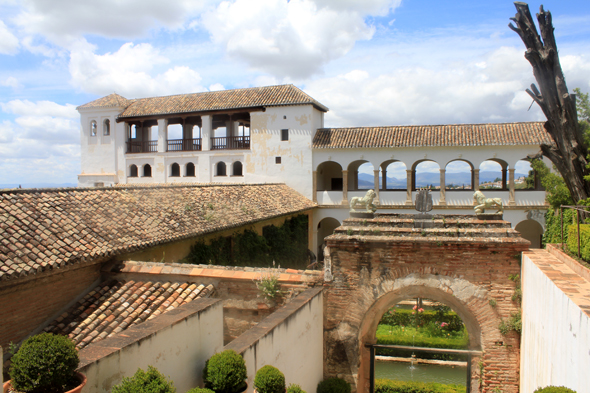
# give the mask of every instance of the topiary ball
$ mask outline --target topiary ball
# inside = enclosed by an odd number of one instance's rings
[[[543,388],[539,388],[534,391],[534,393],[576,393],[575,391],[566,387],[562,386],[548,386]]]
[[[317,393],[351,393],[351,387],[349,383],[342,379],[338,378],[329,378],[319,383],[317,389]]]
[[[302,389],[298,384],[290,384],[286,391],[286,393],[308,393]]]
[[[205,388],[202,388],[196,387],[186,392],[187,393],[215,393],[215,392],[209,389]]]
[[[247,376],[246,366],[243,357],[233,350],[226,350],[212,356],[206,363],[203,373],[203,378],[205,383],[205,387],[219,393],[235,393],[245,389],[245,380]]]
[[[258,370],[255,376],[254,382],[254,386],[259,393],[285,393],[286,386],[284,374],[276,368],[267,364]]]
[[[26,339],[18,351],[13,357],[10,371],[11,383],[16,390],[24,392],[30,392],[36,390],[62,390],[72,379],[79,363],[78,353],[73,342],[65,336],[43,333]]]
[[[175,393],[176,390],[171,380],[170,381],[153,366],[148,366],[148,371],[146,372],[140,368],[136,372],[132,378],[123,378],[121,383],[113,387],[110,393]]]

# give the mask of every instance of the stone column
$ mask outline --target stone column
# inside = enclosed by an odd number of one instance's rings
[[[202,116],[201,119],[202,119],[201,136],[202,140],[201,141],[202,151],[205,151],[210,150],[210,146],[211,139],[210,141],[212,130],[212,116]]]
[[[157,151],[160,152],[166,152],[167,150],[167,136],[168,138],[167,132],[168,120],[166,119],[158,119],[158,144]]]
[[[312,201],[315,203],[317,203],[317,171],[314,170],[313,172],[312,183],[313,181],[312,188]]]
[[[374,189],[376,196],[374,202],[375,205],[379,205],[380,204],[379,191],[379,170],[374,170]]]
[[[479,191],[479,174],[480,170],[478,169],[474,169],[473,172],[473,181],[472,188],[474,191]]]
[[[516,205],[515,200],[515,183],[514,181],[515,169],[510,169],[508,170],[509,174],[509,201],[508,206],[512,206]]]
[[[387,175],[386,168],[382,168],[382,189],[385,190],[387,189]]]
[[[412,205],[412,170],[406,170],[407,174],[407,196],[405,204],[408,205]]]
[[[446,205],[446,181],[445,177],[446,171],[445,169],[440,169],[440,196],[439,205]]]
[[[343,195],[342,204],[345,205],[349,204],[348,203],[348,172],[347,170],[343,170],[342,172],[343,180],[343,191],[342,189]]]

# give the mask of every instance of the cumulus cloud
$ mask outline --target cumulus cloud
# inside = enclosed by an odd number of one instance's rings
[[[357,40],[368,40],[373,36],[375,29],[366,22],[365,18],[369,15],[384,15],[399,5],[401,1],[372,0],[367,2],[327,0],[255,0],[237,0],[233,2],[223,2],[212,11],[205,14],[202,19],[203,26],[209,30],[214,41],[225,46],[227,52],[230,56],[244,61],[255,69],[267,72],[279,77],[304,78],[320,71],[324,64],[349,52]]]
[[[8,55],[14,54],[18,51],[19,43],[18,38],[14,35],[10,31],[3,21],[0,20],[0,54],[10,54]]]
[[[141,44],[125,43],[117,52],[101,55],[94,53],[96,47],[81,40],[71,52],[69,67],[72,84],[83,91],[100,95],[107,95],[114,91],[129,98],[193,92],[206,90],[200,85],[201,79],[199,73],[186,66],[176,66],[154,76],[151,75],[153,68],[170,63],[169,59],[161,55],[158,49],[149,44]]]
[[[78,119],[79,115],[75,108],[75,105],[69,104],[62,105],[49,101],[39,101],[35,103],[27,100],[20,100],[13,100],[6,103],[0,103],[0,106],[4,112],[22,116],[37,116],[35,117],[48,116],[62,118],[70,118]]]
[[[22,87],[22,86],[15,77],[9,77],[3,80],[0,80],[0,85],[8,87],[12,87],[14,89],[18,89]]]

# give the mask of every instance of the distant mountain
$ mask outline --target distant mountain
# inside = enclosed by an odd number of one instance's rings
[[[0,184],[0,189],[17,188],[31,188],[60,188],[77,187],[77,184],[73,183],[23,183],[21,184]]]
[[[440,173],[429,172],[425,173],[418,173],[416,177],[416,188],[425,187],[429,185],[438,186],[440,185]],[[445,175],[446,184],[462,185],[471,183],[471,172],[450,173],[448,171]],[[359,173],[359,180],[358,184],[360,189],[364,189],[373,188],[374,184],[374,179],[373,175],[364,173]],[[394,177],[387,177],[387,188],[406,188],[407,183],[406,179],[398,179]],[[494,181],[497,177],[501,177],[501,173],[493,171],[484,171],[480,173],[480,183],[490,182]],[[515,179],[529,175],[525,173],[515,173]],[[380,180],[380,182],[380,188],[382,185]]]

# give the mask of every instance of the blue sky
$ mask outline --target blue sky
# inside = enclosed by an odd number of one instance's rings
[[[541,114],[523,90],[534,81],[530,65],[523,59],[524,47],[518,36],[506,26],[516,11],[511,1],[307,0],[196,0],[99,0],[0,0],[0,184],[74,183],[80,170],[79,116],[74,107],[114,92],[130,98],[287,83],[293,83],[330,108],[326,118],[326,126],[473,123],[542,120]],[[590,1],[551,0],[542,3],[553,15],[560,56],[569,87],[590,91]],[[541,3],[529,3],[534,14]]]

